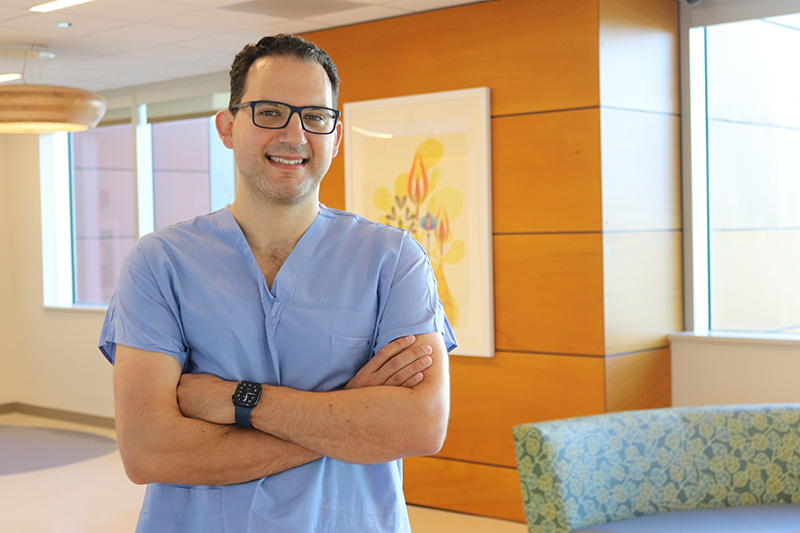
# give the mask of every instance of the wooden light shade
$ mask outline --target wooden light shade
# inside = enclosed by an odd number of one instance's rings
[[[105,113],[106,103],[102,97],[90,91],[74,88],[44,85],[11,85],[9,86],[0,86],[0,133],[49,133],[59,131],[80,131],[95,127]]]

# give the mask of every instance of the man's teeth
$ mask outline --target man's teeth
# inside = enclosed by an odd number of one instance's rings
[[[269,156],[269,159],[274,162],[281,164],[298,165],[302,164],[306,160],[302,159],[284,159],[279,157],[273,156]]]

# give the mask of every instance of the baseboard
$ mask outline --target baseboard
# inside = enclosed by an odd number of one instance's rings
[[[17,412],[23,414],[34,416],[87,425],[109,429],[115,429],[115,419],[113,418],[91,415],[56,409],[40,407],[21,403],[12,403],[0,405],[0,414]]]

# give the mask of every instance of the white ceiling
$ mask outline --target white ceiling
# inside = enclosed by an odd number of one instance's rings
[[[264,35],[280,33],[300,33],[486,0],[113,0],[98,0],[48,13],[35,13],[27,9],[47,0],[0,0],[0,73],[22,73],[24,60],[21,53],[3,54],[3,47],[18,45],[35,45],[45,47],[56,56],[51,59],[28,59],[24,67],[25,81],[32,84],[64,85],[99,91],[223,71],[227,71],[234,56],[245,44],[255,42]],[[63,28],[57,25],[66,22],[72,25]],[[21,83],[20,79],[3,85]]]

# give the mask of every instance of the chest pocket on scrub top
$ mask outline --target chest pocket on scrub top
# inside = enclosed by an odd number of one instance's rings
[[[334,389],[343,386],[368,362],[371,356],[371,337],[356,337],[332,334],[330,340],[330,367],[329,371],[330,379],[329,383]]]

